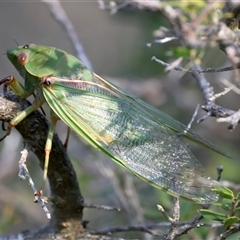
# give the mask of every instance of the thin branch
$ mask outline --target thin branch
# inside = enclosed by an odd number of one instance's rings
[[[201,122],[211,116],[218,118],[226,118],[225,121],[229,123],[229,128],[235,127],[239,119],[234,118],[234,122],[231,117],[232,115],[233,117],[236,112],[232,110],[225,108],[222,107],[216,104],[215,105],[214,98],[215,95],[213,89],[210,84],[204,76],[203,74],[199,74],[196,72],[192,72],[192,76],[194,77],[198,84],[201,90],[205,103],[206,104],[202,106],[202,109],[206,111],[208,115],[206,115],[197,121]],[[199,69],[196,70],[200,70],[198,66],[194,66]]]
[[[22,152],[21,153],[21,157],[19,163],[19,173],[18,175],[21,180],[23,180],[27,179],[29,184],[32,189],[34,194],[37,192],[34,182],[27,168],[26,162],[28,155],[29,151],[31,147],[26,144],[26,146]],[[47,202],[43,196],[35,195],[35,199],[34,202],[38,202],[40,203],[45,214],[47,218],[47,219],[51,219],[51,215],[48,209],[46,204]]]
[[[221,82],[230,89],[239,95],[240,95],[240,89],[230,82],[230,81],[226,79],[222,79]]]
[[[143,224],[135,225],[121,226],[117,226],[101,229],[102,230],[91,231],[92,234],[101,234],[106,235],[104,234],[110,235],[116,232],[122,232],[139,231],[149,233],[153,235],[154,236],[163,236],[164,232],[163,228],[167,228],[171,226],[171,222],[159,222],[161,223]],[[199,223],[202,218],[202,216],[198,214],[193,221],[189,222],[180,222],[178,225],[178,229],[177,233],[175,237],[182,235],[186,233],[190,230],[194,228],[199,227],[218,228],[223,226],[223,224],[221,223]],[[165,235],[162,239],[168,239]]]
[[[119,226],[111,227],[100,230],[95,231],[91,231],[92,234],[98,234],[103,235],[105,234],[110,235],[116,232],[124,232],[133,231],[144,232],[148,233],[152,235],[157,235],[153,232],[155,231],[151,231],[151,227],[148,225],[130,225],[128,226]],[[170,225],[167,223],[165,224],[161,224],[161,226],[168,225]],[[156,227],[156,224],[155,225]]]
[[[232,227],[223,233],[220,234],[218,239],[220,240],[224,240],[227,239],[227,238],[235,233],[239,232],[240,230],[240,224],[237,224],[233,227]]]
[[[237,63],[233,66],[222,67],[216,68],[208,68],[199,70],[187,69],[182,67],[178,65],[174,65],[174,63],[167,63],[159,59],[154,56],[150,59],[160,64],[165,67],[166,67],[166,71],[168,71],[173,70],[182,72],[197,73],[215,73],[220,72],[231,71],[235,69],[240,69],[240,63]]]
[[[176,66],[175,64],[170,64],[163,61],[159,59],[154,56],[151,58],[151,60],[156,62],[160,64],[168,69],[168,71],[173,69],[173,70],[177,71],[186,72],[195,72],[192,70],[186,69],[180,66]]]
[[[233,130],[238,124],[240,120],[240,110],[237,111],[230,116],[222,118],[218,118],[217,121],[218,122],[225,122],[229,124],[228,127],[231,130]]]
[[[157,207],[157,208],[170,223],[171,223],[171,218],[162,206],[158,204]]]
[[[208,99],[211,101],[215,101],[216,99],[221,97],[225,95],[232,90],[233,90],[233,88],[231,85],[230,87],[223,89],[225,90],[219,93],[215,94],[214,95],[214,96]]]
[[[83,206],[86,208],[90,208],[102,210],[115,211],[120,211],[122,210],[118,207],[115,207],[103,205],[99,205],[91,204],[84,203]]]

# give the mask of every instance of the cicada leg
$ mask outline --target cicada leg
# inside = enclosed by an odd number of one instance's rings
[[[45,146],[45,161],[43,171],[43,176],[42,183],[41,187],[39,191],[39,194],[42,195],[42,192],[45,186],[46,181],[47,177],[49,161],[50,154],[52,147],[52,141],[55,130],[56,125],[58,120],[59,120],[58,116],[52,111],[51,112],[51,121]]]
[[[69,127],[67,129],[67,133],[66,138],[64,144],[63,144],[66,149],[67,149],[70,135],[70,131],[71,131]]]
[[[1,141],[9,135],[10,135],[11,131],[11,128],[15,126],[35,110],[39,108],[43,103],[44,101],[43,99],[38,97],[39,98],[36,98],[32,105],[27,108],[15,117],[10,121],[6,130],[6,133],[0,140]],[[13,92],[18,96],[21,98],[26,98],[32,94],[26,91],[26,90],[20,82],[13,77],[11,76],[9,76],[1,80],[0,81],[0,85],[4,84],[4,92],[8,91],[7,90],[7,87],[10,87]]]

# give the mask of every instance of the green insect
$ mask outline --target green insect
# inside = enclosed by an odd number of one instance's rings
[[[93,146],[130,172],[152,185],[174,196],[179,196],[197,203],[206,204],[218,201],[218,196],[213,190],[217,183],[209,177],[205,170],[188,148],[182,139],[184,137],[191,140],[225,156],[231,157],[209,142],[190,130],[184,133],[186,127],[177,121],[134,96],[109,82],[87,69],[80,60],[62,50],[52,47],[30,44],[9,49],[7,53],[8,58],[19,72],[25,81],[24,86],[12,76],[2,79],[0,83],[9,86],[16,95],[25,99],[34,93],[35,99],[33,104],[22,112],[9,123],[6,136],[10,134],[11,128],[20,122],[33,111],[39,108],[46,101],[51,109],[51,122],[45,148],[45,161],[43,181],[41,189],[42,191],[47,175],[47,171],[54,130],[57,122],[60,119],[69,127]]]

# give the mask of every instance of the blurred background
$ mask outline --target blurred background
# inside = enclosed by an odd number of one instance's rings
[[[70,2],[66,1],[61,4],[73,24],[86,53],[96,73],[130,92],[163,111],[179,121],[187,125],[198,104],[203,104],[201,93],[191,76],[186,75],[176,72],[165,73],[163,67],[150,60],[153,55],[167,62],[174,61],[167,52],[178,43],[171,42],[163,45],[157,44],[147,47],[147,43],[154,41],[153,32],[161,26],[168,26],[167,22],[160,12],[154,11],[142,11],[132,7],[124,8],[113,15],[108,11],[100,10],[97,2]],[[122,225],[142,223],[157,223],[163,221],[167,221],[157,209],[156,205],[161,204],[170,214],[173,201],[171,197],[134,177],[104,156],[83,143],[73,132],[70,139],[68,151],[78,176],[80,187],[86,203],[92,204],[116,206],[121,208],[122,212],[110,212],[102,210],[84,209],[84,220],[90,221],[88,228],[93,229],[99,229],[117,225]],[[16,45],[15,41],[20,45],[32,42],[43,45],[54,46],[76,55],[67,34],[56,20],[52,16],[47,5],[38,1],[0,2],[0,79],[11,74],[19,78],[18,74],[5,55],[7,49]],[[40,206],[33,203],[32,192],[27,183],[18,180],[18,163],[23,145],[21,137],[15,129],[0,145],[0,234],[15,233],[26,229],[30,230],[39,227],[48,222]],[[192,127],[196,132],[235,156],[239,156],[239,127],[230,133],[225,124],[217,124],[213,117],[200,124],[194,123]],[[240,182],[239,171],[239,164],[195,145],[191,145],[191,149],[213,178],[217,176],[216,167],[221,164],[224,168],[222,178],[236,183]],[[202,61],[203,68],[221,66],[229,64],[224,54],[217,47],[208,49]],[[200,206],[181,200],[181,220],[192,220]],[[28,166],[37,186],[41,183],[42,172],[33,153],[28,159]],[[225,77],[231,78],[231,73],[205,74],[214,87],[216,93],[222,91],[224,87],[219,80]],[[233,93],[229,93],[217,102],[234,110],[239,110],[238,97]],[[62,123],[58,123],[57,131],[61,139],[65,139],[67,127]],[[140,233],[128,232],[115,235],[131,238],[142,238]],[[188,233],[193,238],[199,235],[198,231],[205,232],[204,228]],[[205,114],[201,109],[197,118]],[[43,107],[48,113],[48,106]]]

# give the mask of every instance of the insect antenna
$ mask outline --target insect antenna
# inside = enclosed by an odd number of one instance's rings
[[[15,37],[13,35],[13,39],[17,46],[19,46],[19,45]]]

